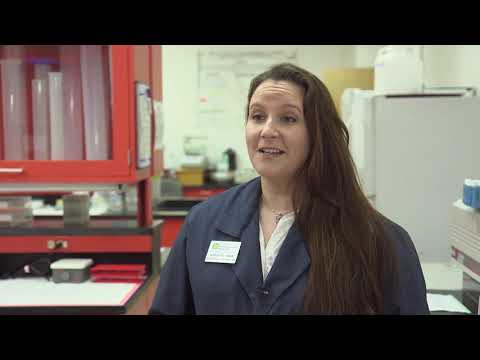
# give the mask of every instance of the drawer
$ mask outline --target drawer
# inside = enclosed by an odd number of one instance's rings
[[[4,236],[0,237],[0,253],[104,253],[147,253],[152,251],[152,236],[147,235],[125,236],[47,236],[43,235],[41,236]]]

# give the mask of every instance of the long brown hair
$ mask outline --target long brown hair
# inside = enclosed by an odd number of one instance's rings
[[[307,130],[309,134],[311,147],[305,163],[300,171],[293,199],[294,208],[299,211],[295,221],[307,244],[310,258],[310,266],[307,285],[303,302],[303,312],[313,314],[374,314],[383,312],[386,298],[387,287],[395,281],[397,272],[393,243],[386,230],[383,217],[373,207],[362,191],[355,166],[349,150],[349,134],[336,109],[328,89],[316,76],[305,70],[292,64],[284,63],[272,67],[252,80],[248,94],[247,119],[249,114],[248,105],[257,87],[266,80],[293,82],[304,90],[303,107]]]

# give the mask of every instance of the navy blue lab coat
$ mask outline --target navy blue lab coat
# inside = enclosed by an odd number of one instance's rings
[[[259,218],[258,201],[261,189],[259,177],[246,183],[234,187],[193,207],[189,213],[161,272],[159,284],[149,314],[207,314],[211,315],[226,314],[295,314],[300,312],[306,284],[310,261],[305,242],[294,224],[291,228],[265,281],[262,276],[259,237]],[[388,222],[398,252],[400,281],[400,286],[387,293],[386,314],[429,314],[426,298],[426,287],[416,250],[407,232],[396,223]],[[235,264],[205,263],[205,259],[211,240],[230,241],[240,241],[241,245]]]

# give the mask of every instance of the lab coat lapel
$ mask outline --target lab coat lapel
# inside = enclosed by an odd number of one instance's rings
[[[256,178],[244,185],[244,188],[239,191],[237,196],[228,198],[225,205],[215,224],[215,227],[222,232],[234,237],[240,237],[245,228],[249,226],[255,213],[258,219],[258,206],[261,189],[260,178]]]
[[[256,291],[262,285],[263,280],[259,242],[259,218],[258,207],[260,191],[261,191],[260,178],[256,178],[245,185],[245,187],[236,198],[230,200],[216,223],[216,229],[232,238],[240,239],[241,244],[236,263],[232,265],[232,269],[251,301],[253,301]]]
[[[258,210],[257,210],[249,224],[244,230],[241,236],[241,245],[238,257],[236,262],[232,267],[233,270],[239,281],[251,300],[253,300],[256,294],[257,289],[261,287],[263,281],[260,252],[259,237]]]
[[[269,291],[269,295],[265,303],[265,309],[267,313],[281,295],[285,291],[305,272],[309,269],[310,259],[305,242],[295,223],[290,229],[284,242],[265,281],[263,288]]]

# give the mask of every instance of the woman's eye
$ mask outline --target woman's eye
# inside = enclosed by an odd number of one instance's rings
[[[264,116],[261,114],[254,114],[251,116],[252,120],[259,121],[263,120]]]
[[[283,118],[282,116],[282,121],[289,123],[294,123],[298,120],[294,117],[290,116],[284,116]]]

